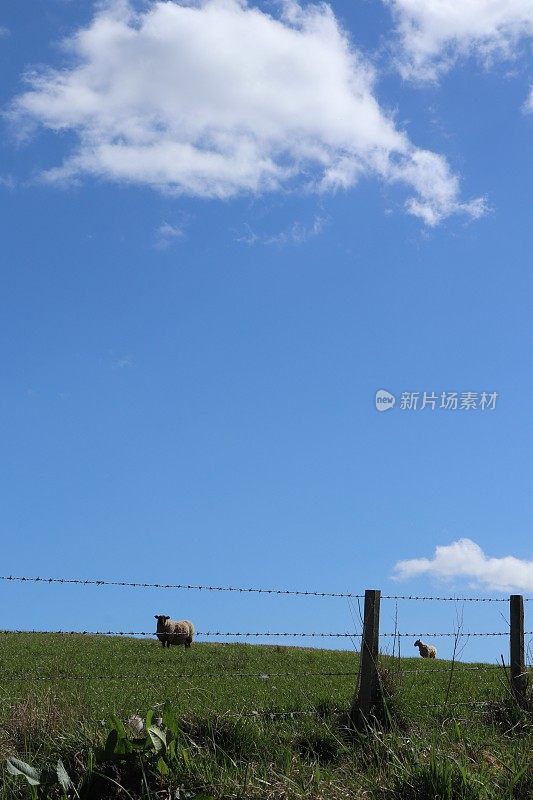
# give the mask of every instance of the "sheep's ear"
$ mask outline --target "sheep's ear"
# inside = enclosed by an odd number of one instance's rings
[[[158,619],[159,618],[158,615],[154,615],[154,618]]]
[[[170,616],[166,615],[168,616],[165,616],[165,619],[168,620],[170,619]]]

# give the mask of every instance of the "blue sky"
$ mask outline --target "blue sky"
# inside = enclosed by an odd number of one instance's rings
[[[328,6],[212,3],[38,2],[28,6],[5,0],[0,21],[2,137],[0,147],[3,390],[0,396],[4,470],[1,524],[5,543],[1,574],[350,591],[379,587],[384,593],[506,597],[512,591],[533,595],[531,432],[531,177],[533,16],[522,4],[468,0],[451,20],[441,0],[333,3]],[[4,628],[150,630],[154,612],[192,618],[200,630],[347,630],[355,612],[346,601],[99,588],[31,586],[0,582]],[[495,409],[401,409],[401,392],[454,392],[497,392]],[[403,603],[398,608],[400,629],[416,632],[454,630],[457,606]],[[479,603],[465,607],[465,630],[505,631],[504,605]],[[490,640],[468,640],[463,657],[496,660],[506,644]],[[396,407],[378,414],[374,399],[379,388],[395,394]],[[395,606],[384,605],[382,629],[391,629]]]

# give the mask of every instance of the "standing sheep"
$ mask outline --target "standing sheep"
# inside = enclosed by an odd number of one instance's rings
[[[417,640],[413,645],[419,648],[420,656],[423,658],[436,658],[437,652],[436,647],[435,647],[420,640]]]
[[[193,640],[195,630],[192,622],[188,620],[173,620],[167,615],[155,615],[157,622],[157,637],[162,643],[163,647],[169,647],[172,645],[179,645],[183,644],[186,648],[190,647]]]

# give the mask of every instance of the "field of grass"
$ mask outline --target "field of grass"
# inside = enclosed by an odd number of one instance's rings
[[[510,697],[503,669],[467,670],[462,663],[451,674],[449,662],[383,657],[381,665],[387,709],[379,725],[361,735],[350,730],[347,714],[357,681],[358,657],[355,652],[240,644],[195,643],[189,651],[179,648],[163,649],[156,640],[96,636],[39,634],[2,634],[0,641],[0,754],[3,760],[14,756],[39,769],[52,770],[61,758],[74,786],[62,788],[55,772],[41,774],[41,786],[30,786],[23,776],[11,776],[3,766],[0,775],[0,800],[25,797],[170,798],[366,798],[374,800],[529,800],[533,799],[532,728],[531,710],[519,709]],[[133,716],[146,723],[136,731],[125,722]]]

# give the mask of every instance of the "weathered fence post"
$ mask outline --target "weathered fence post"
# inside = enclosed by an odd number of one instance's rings
[[[519,702],[525,699],[527,677],[525,669],[524,644],[524,608],[522,595],[510,595],[510,658],[511,678],[513,694]]]
[[[379,634],[380,590],[365,590],[363,635],[360,656],[360,664],[358,689],[353,699],[350,714],[352,723],[357,729],[361,730],[367,725],[371,718],[373,709],[379,698],[378,658]]]

